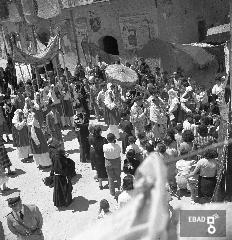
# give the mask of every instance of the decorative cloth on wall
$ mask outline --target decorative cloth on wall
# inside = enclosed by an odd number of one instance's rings
[[[9,21],[12,22],[20,22],[22,21],[22,17],[21,17],[16,3],[14,2],[12,2],[8,4],[9,14]]]
[[[1,0],[0,3],[0,20],[7,20],[9,16],[9,11],[8,7],[7,2],[6,0]]]
[[[54,17],[61,13],[61,9],[58,0],[35,0],[37,1],[38,9],[38,17],[40,17],[46,19]]]
[[[110,0],[61,0],[63,7],[63,8],[67,8],[81,6],[90,4],[103,2],[107,2]]]

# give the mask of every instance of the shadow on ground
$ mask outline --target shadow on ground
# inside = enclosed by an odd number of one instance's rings
[[[8,196],[16,192],[20,192],[18,188],[12,188],[14,189],[9,189],[3,193],[2,192],[2,196]],[[1,233],[0,235],[1,237]],[[1,239],[1,238],[0,237],[0,239]]]
[[[98,201],[94,200],[89,200],[82,196],[77,196],[79,197],[74,197],[72,203],[66,208],[60,209],[59,211],[73,210],[72,211],[73,213],[78,212],[88,211],[90,205],[94,204]]]
[[[82,178],[82,175],[81,174],[77,174],[77,175],[73,177],[71,181],[73,186],[74,185]]]
[[[11,147],[6,147],[6,151],[9,153],[14,151],[15,149]]]
[[[1,240],[5,240],[4,230],[2,222],[0,220],[0,238]]]
[[[14,172],[15,172],[15,174],[10,176],[11,178],[15,178],[26,173],[26,172],[21,169],[16,168]]]
[[[70,149],[72,150],[68,150],[65,152],[69,154],[72,155],[70,154],[80,153],[80,150],[78,149]]]
[[[33,157],[31,155],[29,158],[21,160],[22,163],[30,163],[34,162]]]
[[[67,134],[63,136],[63,138],[64,142],[69,141],[73,141],[71,140],[77,139],[76,132],[75,134],[74,130],[70,130]]]

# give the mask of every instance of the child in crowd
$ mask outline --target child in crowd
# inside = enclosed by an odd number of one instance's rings
[[[131,149],[132,149],[136,152],[134,153],[137,154],[141,153],[141,151],[139,147],[135,142],[136,142],[135,138],[132,136],[131,135],[128,139],[129,146],[126,148],[126,153]]]
[[[152,125],[151,124],[147,124],[147,126],[146,124],[144,128],[145,130],[146,139],[151,143],[155,140],[155,136],[153,131],[152,130]]]
[[[5,172],[5,171],[2,165],[0,165],[0,193],[4,193],[6,191],[10,189],[8,187],[7,189],[6,183],[7,183],[9,179]]]
[[[188,183],[188,177],[191,170],[195,162],[195,160],[193,160],[187,156],[185,156],[189,153],[189,149],[184,147],[181,147],[180,150],[180,155],[184,158],[176,162],[176,170],[177,174],[176,176],[177,190],[177,194],[179,200],[180,198],[180,191],[183,190],[189,190]]]
[[[179,148],[182,141],[182,135],[183,127],[182,123],[178,123],[176,127],[176,132],[178,133],[175,134],[175,138],[177,146],[177,149],[179,153]]]
[[[129,174],[134,175],[137,169],[140,164],[140,163],[135,157],[135,153],[134,149],[130,149],[127,153],[126,155],[126,159],[124,160],[123,171],[125,174]]]
[[[145,133],[140,133],[139,132],[138,137],[135,143],[139,148],[142,153],[143,150],[143,146],[142,148],[141,142],[146,139],[146,137]]]
[[[193,117],[191,113],[188,113],[184,122],[183,123],[183,131],[188,130],[192,130],[193,118]]]
[[[102,199],[100,202],[100,206],[99,210],[98,219],[100,219],[104,218],[112,213],[110,210],[110,206],[108,201],[106,199]]]
[[[149,154],[154,151],[154,145],[149,142],[146,142],[143,153],[143,160],[147,157],[148,157]]]

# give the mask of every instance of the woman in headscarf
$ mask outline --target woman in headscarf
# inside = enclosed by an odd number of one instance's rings
[[[120,138],[119,134],[119,130],[118,126],[120,121],[118,109],[118,107],[116,103],[116,97],[114,93],[114,85],[113,85],[110,83],[108,83],[107,88],[108,89],[105,94],[105,100],[104,102],[105,104],[108,117],[107,116],[108,122],[106,123],[109,127],[108,132],[111,133],[113,133],[115,135],[116,139],[118,139]]]
[[[90,152],[90,148],[88,140],[89,134],[89,128],[88,130],[89,124],[89,120],[88,116],[84,113],[79,113],[74,119],[75,129],[79,143],[80,147],[80,162],[87,162],[89,159]]]
[[[5,95],[1,94],[0,95],[0,136],[3,140],[4,142],[3,135],[4,134],[5,134],[7,139],[7,143],[8,142],[10,141],[9,136],[10,132],[11,132],[7,123],[7,121],[5,115],[5,110],[3,106],[4,106]]]
[[[18,155],[19,159],[24,161],[28,160],[30,152],[29,136],[27,122],[22,110],[21,109],[17,109],[15,112],[14,119],[13,117],[12,124],[14,125],[15,131],[14,146],[17,147]]]
[[[35,98],[34,102],[34,106],[35,110],[38,115],[38,119],[41,127],[44,125],[45,117],[44,113],[42,109],[42,101],[40,92],[36,92],[35,95],[34,100]]]
[[[28,120],[27,121],[29,129],[29,139],[30,145],[34,160],[39,167],[41,169],[46,168],[51,166],[52,164],[51,160],[49,156],[49,151],[47,143],[43,133],[38,119],[38,115],[35,110],[35,109],[32,103],[28,116]]]
[[[60,116],[62,116],[62,111],[61,96],[58,86],[51,85],[51,88],[49,92],[49,96],[52,100],[55,105],[58,112],[59,112]],[[64,127],[64,122],[62,122],[62,123]]]
[[[70,91],[70,89],[67,84],[66,82],[64,85],[64,87],[62,92],[63,96],[63,102],[62,100],[63,108],[63,112],[65,127],[68,126],[68,127],[72,126],[73,121],[73,117],[74,113],[73,112],[73,108],[71,100],[72,99]]]
[[[67,207],[72,201],[72,192],[73,186],[72,188],[71,178],[69,170],[69,159],[65,156],[65,152],[63,150],[59,150],[57,154],[54,158],[53,168],[54,174],[54,186],[53,199],[54,205],[58,208],[63,207]]]

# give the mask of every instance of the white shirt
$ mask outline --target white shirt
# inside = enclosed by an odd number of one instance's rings
[[[130,145],[126,147],[126,154],[129,150],[133,149],[137,155],[138,152],[139,153],[141,153],[141,151],[138,145],[136,144],[130,144]]]
[[[189,120],[185,120],[183,123],[183,131],[181,132],[184,132],[186,130],[193,130],[192,124],[187,121]]]
[[[128,201],[129,202],[133,197],[133,191],[123,191],[118,197],[118,204],[120,208],[126,205]]]
[[[212,94],[218,95],[223,89],[222,90],[222,85],[215,84],[212,89]]]
[[[104,144],[103,147],[104,157],[107,159],[115,159],[120,158],[121,151],[121,147],[117,144],[113,143],[107,143],[109,144]]]

